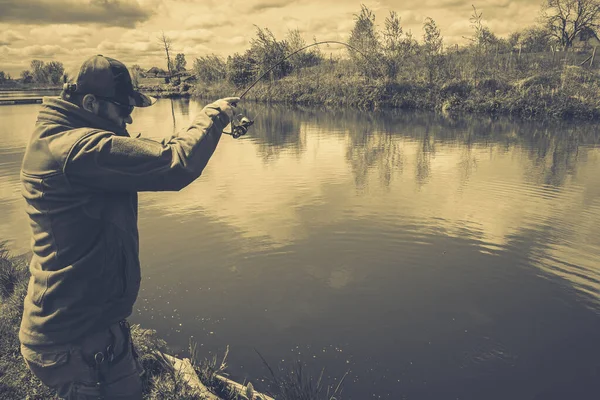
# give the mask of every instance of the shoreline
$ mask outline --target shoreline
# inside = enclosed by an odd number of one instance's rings
[[[578,67],[570,67],[563,73],[552,72],[537,74],[521,80],[495,79],[483,79],[475,83],[465,80],[450,80],[440,83],[375,80],[362,79],[356,76],[334,76],[316,71],[309,74],[291,75],[270,83],[260,82],[245,96],[245,101],[294,105],[356,108],[365,111],[372,111],[381,109],[430,111],[450,115],[466,114],[485,115],[492,117],[517,117],[525,120],[576,121],[600,121],[600,89],[596,87],[596,79],[600,82],[595,73]],[[233,85],[223,84],[208,85],[203,87],[199,83],[193,91],[193,97],[216,98],[242,92],[244,88],[236,90]]]
[[[56,86],[42,86],[38,87],[34,86],[18,87],[14,87],[0,86],[0,93],[5,92],[22,92],[45,91],[59,91],[63,88],[62,87]]]
[[[524,79],[516,80],[497,78],[480,79],[477,83],[466,80],[450,79],[441,83],[414,82],[364,78],[358,75],[343,75],[324,72],[318,69],[305,71],[270,82],[259,82],[243,100],[268,104],[272,103],[290,105],[352,108],[368,111],[384,109],[397,110],[416,110],[438,112],[446,115],[473,114],[494,117],[504,116],[521,118],[525,120],[578,121],[600,122],[600,91],[595,82],[600,80],[595,72],[579,67],[570,67],[561,72],[551,71],[530,76]],[[181,98],[210,99],[233,96],[244,90],[224,81],[208,84],[196,83],[141,85],[137,89],[151,97],[177,99]],[[12,87],[0,87],[0,93],[15,91],[24,92],[47,91],[59,91],[60,87],[31,87],[22,88]],[[34,102],[33,100],[11,99],[0,98],[0,104],[10,104],[10,100],[16,100],[12,104]]]
[[[145,399],[180,398],[191,400],[234,400],[243,399],[244,394],[252,392],[254,399],[273,400],[270,396],[254,391],[250,382],[240,384],[225,377],[224,365],[227,352],[218,366],[216,360],[207,360],[197,353],[195,344],[190,343],[189,358],[182,358],[171,355],[166,342],[158,337],[155,331],[142,328],[134,323],[131,327],[131,335],[141,362],[146,372],[142,378]],[[29,279],[27,255],[12,257],[2,241],[0,242],[0,398],[25,398],[34,397],[41,400],[55,398],[55,392],[42,384],[29,370],[23,361],[19,348],[20,344],[18,335],[24,299]]]

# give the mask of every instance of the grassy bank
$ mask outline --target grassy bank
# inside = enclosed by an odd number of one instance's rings
[[[183,98],[191,96],[193,87],[189,84],[183,83],[177,86],[163,83],[164,84],[144,85],[138,86],[138,90],[145,94],[152,96],[156,98]]]
[[[23,300],[26,293],[29,274],[25,257],[11,257],[5,247],[0,243],[0,399],[55,399],[56,395],[54,391],[44,386],[28,369],[22,359],[19,348],[18,331],[23,308]],[[143,379],[144,391],[144,399],[176,399],[201,400],[206,397],[197,394],[191,387],[186,384],[182,375],[175,371],[164,355],[170,353],[165,341],[157,337],[155,332],[135,325],[132,328],[132,336],[146,372]],[[224,364],[213,360],[194,361],[195,370],[205,385],[225,400],[234,400],[240,398],[237,394],[216,378],[216,374],[223,372]]]
[[[191,84],[184,82],[179,83],[176,85],[169,83],[165,83],[165,78],[148,78],[138,77],[136,80],[136,89],[148,95],[158,98],[176,98],[189,97],[193,88]]]
[[[600,75],[597,71],[574,66],[568,66],[558,71],[538,72],[528,76],[498,74],[494,77],[437,80],[429,82],[422,79],[400,79],[393,81],[382,79],[369,79],[341,65],[332,65],[331,67],[319,66],[307,69],[278,80],[260,82],[248,92],[246,99],[262,102],[277,102],[302,105],[355,107],[369,110],[386,108],[428,110],[446,113],[473,113],[493,115],[508,115],[534,119],[569,119],[600,120]],[[224,82],[208,85],[199,84],[193,90],[193,95],[212,98],[243,92],[243,88],[237,88]]]
[[[21,356],[18,333],[29,276],[26,256],[11,257],[4,244],[0,242],[0,399],[23,399],[38,400],[55,399],[56,395],[54,391],[44,386],[27,368]],[[188,385],[180,372],[175,370],[164,354],[171,354],[165,341],[159,338],[154,331],[132,325],[132,337],[145,371],[143,379],[144,398],[154,400],[201,400],[206,398]],[[325,385],[320,378],[316,381],[302,371],[302,365],[298,363],[290,370],[281,370],[276,373],[271,368],[270,386],[277,394],[278,400],[325,400],[342,399],[339,396],[341,383],[335,388]],[[220,361],[216,356],[209,359],[200,357],[195,344],[191,341],[189,350],[193,367],[201,382],[222,400],[260,399],[250,384],[244,387],[239,385],[235,387],[227,383],[220,377],[226,374],[226,353]]]
[[[447,114],[470,113],[493,115],[508,115],[530,119],[589,120],[595,121],[600,120],[600,74],[599,70],[575,66],[558,67],[554,64],[526,71],[511,70],[509,74],[493,70],[477,75],[471,70],[460,70],[445,79],[427,80],[420,74],[409,68],[396,79],[369,78],[345,61],[326,63],[297,71],[281,79],[261,81],[248,92],[244,100],[313,106],[348,107],[369,110],[390,108],[401,109],[430,110]],[[238,88],[224,79],[217,82],[192,84],[184,82],[177,85],[167,84],[160,78],[141,79],[137,89],[147,94],[159,98],[199,97],[213,99],[241,94],[249,84]],[[26,86],[9,90],[30,90],[53,89],[49,87]],[[418,68],[417,64],[410,68]]]
[[[29,371],[23,361],[19,349],[18,330],[23,308],[23,300],[26,293],[29,274],[25,257],[11,257],[4,246],[0,246],[0,399],[52,399],[56,398],[54,391],[46,387],[35,377]],[[186,385],[165,360],[163,354],[168,351],[165,342],[156,337],[153,331],[142,329],[135,325],[132,329],[132,335],[139,351],[142,362],[147,372],[144,379],[144,389],[145,397],[149,399],[201,399]],[[204,368],[206,376],[210,366],[205,363]]]

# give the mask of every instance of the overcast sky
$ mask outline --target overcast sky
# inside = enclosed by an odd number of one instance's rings
[[[255,25],[270,29],[278,39],[283,39],[289,29],[299,29],[307,43],[313,39],[346,41],[354,23],[354,15],[360,12],[360,0],[134,0],[0,0],[0,68],[16,77],[34,59],[62,61],[69,70],[76,69],[85,58],[95,54],[101,54],[119,59],[128,65],[139,64],[145,68],[156,66],[167,68],[157,37],[163,32],[172,39],[174,53],[185,53],[189,68],[195,57],[211,53],[225,56],[248,49],[250,38],[255,36]],[[484,0],[477,2],[462,0],[380,0],[363,2],[377,15],[376,23],[380,29],[389,11],[396,11],[401,18],[401,23],[405,31],[410,30],[418,40],[422,40],[422,22],[427,17],[433,18],[440,28],[446,44],[463,43],[472,32],[469,22],[473,4],[482,12],[485,23],[495,34],[505,37],[509,33],[535,23],[542,0]],[[336,49],[322,49],[328,53]]]

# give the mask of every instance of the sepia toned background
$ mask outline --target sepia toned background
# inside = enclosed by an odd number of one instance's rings
[[[256,26],[269,28],[276,37],[283,37],[289,29],[298,29],[306,40],[345,40],[354,23],[354,15],[360,12],[360,2],[346,0],[336,0],[325,3],[313,0],[303,1],[268,0],[263,1],[123,0],[0,0],[0,62],[2,69],[14,76],[29,68],[30,59],[54,59],[62,61],[68,71],[74,69],[87,57],[93,54],[109,55],[128,64],[138,64],[143,67],[164,66],[164,51],[156,37],[163,31],[172,40],[174,53],[184,53],[189,60],[210,53],[226,56],[245,51]],[[467,1],[401,1],[364,2],[382,22],[392,9],[398,13],[405,31],[410,31],[419,39],[422,35],[422,25],[427,16],[436,21],[448,45],[466,42],[472,31],[469,20],[472,10],[472,3]],[[541,4],[538,0],[488,0],[474,5],[481,11],[490,29],[498,36],[503,36],[536,22]],[[344,50],[332,45],[331,51],[338,52]]]

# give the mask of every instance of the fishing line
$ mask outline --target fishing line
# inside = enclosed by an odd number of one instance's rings
[[[367,60],[370,59],[362,52],[348,43],[338,41],[328,40],[313,43],[298,49],[286,56],[269,68],[256,79],[241,95],[237,96],[241,99],[259,82],[273,70],[291,57],[298,53],[311,47],[323,44],[338,44],[343,45],[361,55]],[[250,126],[255,122],[241,114],[231,120],[231,132],[223,132],[232,136],[236,139],[245,134]]]
[[[278,66],[291,57],[296,54],[300,52],[313,46],[324,44],[340,44],[345,46],[362,55],[366,59],[368,59],[366,55],[354,47],[347,43],[343,42],[335,41],[331,41],[329,40],[327,41],[316,42],[309,45],[303,47],[291,53],[272,66],[266,71],[249,86],[239,97],[241,99],[261,80],[269,73]]]

